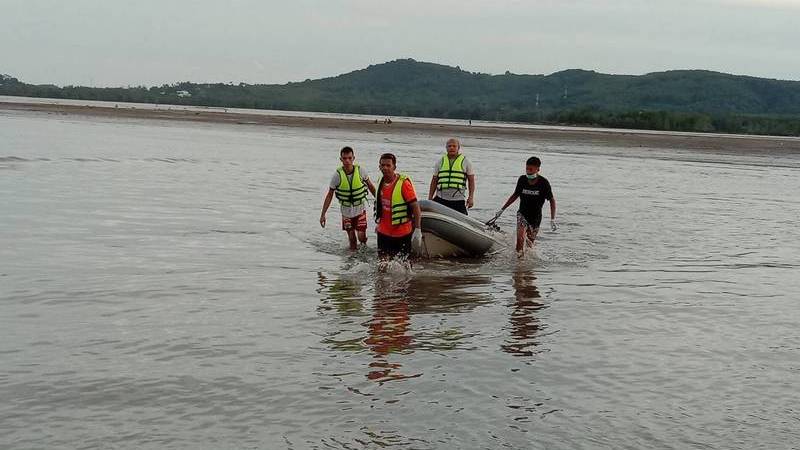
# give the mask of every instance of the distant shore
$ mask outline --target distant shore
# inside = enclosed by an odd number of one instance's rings
[[[349,129],[363,131],[392,131],[427,132],[445,135],[462,136],[485,136],[500,137],[505,136],[525,139],[553,141],[584,141],[600,145],[611,145],[625,147],[643,147],[723,151],[733,153],[800,153],[800,138],[761,136],[666,132],[656,132],[645,130],[622,130],[598,128],[558,126],[532,126],[483,122],[478,126],[472,126],[466,121],[443,120],[438,124],[435,119],[393,118],[389,125],[382,120],[357,116],[309,113],[287,111],[284,115],[277,111],[266,113],[254,110],[134,104],[103,102],[82,102],[86,104],[66,104],[60,100],[36,99],[0,98],[0,110],[37,112],[54,114],[143,119],[189,121],[249,125]]]

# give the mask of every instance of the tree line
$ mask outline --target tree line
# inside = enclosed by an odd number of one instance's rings
[[[278,85],[233,83],[197,83],[185,82],[149,87],[144,86],[105,88],[27,84],[7,75],[0,76],[0,95],[147,103],[344,113],[518,122],[525,123],[574,125],[671,131],[714,132],[800,136],[800,82],[738,76],[706,71],[670,71],[637,76],[604,74],[582,70],[569,70],[547,75],[519,75],[508,72],[498,75],[470,72],[454,67],[403,59],[369,67],[334,77]]]

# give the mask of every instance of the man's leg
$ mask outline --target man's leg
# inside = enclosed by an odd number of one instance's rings
[[[381,262],[387,261],[391,258],[392,254],[390,246],[389,237],[379,233],[377,233],[377,241],[378,255]]]
[[[446,200],[436,195],[433,200],[435,202],[441,204],[459,212],[465,215],[468,215],[466,201],[458,201]]]
[[[388,262],[388,260],[398,258],[409,258],[411,251],[411,241],[412,235],[410,234],[406,236],[397,238],[378,234],[378,255],[382,262]]]
[[[356,218],[347,218],[343,216],[342,219],[342,229],[347,233],[349,242],[349,246],[350,250],[357,250],[357,240],[356,235],[358,219]]]
[[[356,230],[352,229],[348,229],[347,232],[349,243],[350,250],[357,250]]]
[[[465,215],[468,215],[468,210],[466,202],[466,200],[462,200],[464,201],[460,201],[454,202],[454,207],[452,208],[460,212]]]
[[[358,241],[362,244],[367,244],[367,233],[366,235],[367,227],[367,223],[366,210],[358,216],[357,220],[356,229],[358,237]]]
[[[408,235],[398,239],[399,248],[398,255],[407,258],[411,257],[412,243],[412,234]]]

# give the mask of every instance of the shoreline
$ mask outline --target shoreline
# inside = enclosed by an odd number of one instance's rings
[[[626,147],[647,147],[682,150],[699,150],[722,151],[734,153],[800,153],[800,138],[751,135],[737,135],[667,132],[644,130],[623,130],[599,128],[559,126],[528,126],[524,124],[495,124],[483,122],[479,125],[460,124],[442,119],[443,123],[437,123],[436,119],[392,118],[392,123],[388,124],[363,116],[337,116],[333,114],[287,111],[281,116],[282,111],[246,110],[216,107],[189,107],[177,105],[153,105],[100,102],[93,104],[72,104],[47,102],[43,99],[27,102],[22,99],[11,101],[0,97],[0,110],[116,118],[217,123],[240,125],[299,127],[342,129],[362,131],[395,131],[426,132],[452,136],[478,136],[528,138],[535,140],[558,141],[583,141],[603,145],[612,145]]]

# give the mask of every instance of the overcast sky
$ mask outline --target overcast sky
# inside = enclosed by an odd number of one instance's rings
[[[573,67],[609,73],[638,74],[673,69],[703,69],[773,78],[800,80],[800,0],[395,0],[391,1],[331,0],[310,1],[221,0],[213,1],[163,0],[0,0],[0,71],[27,82],[108,86],[170,83],[175,81],[278,83],[331,76],[402,57],[459,66],[466,70],[497,74],[505,72],[545,74]]]

